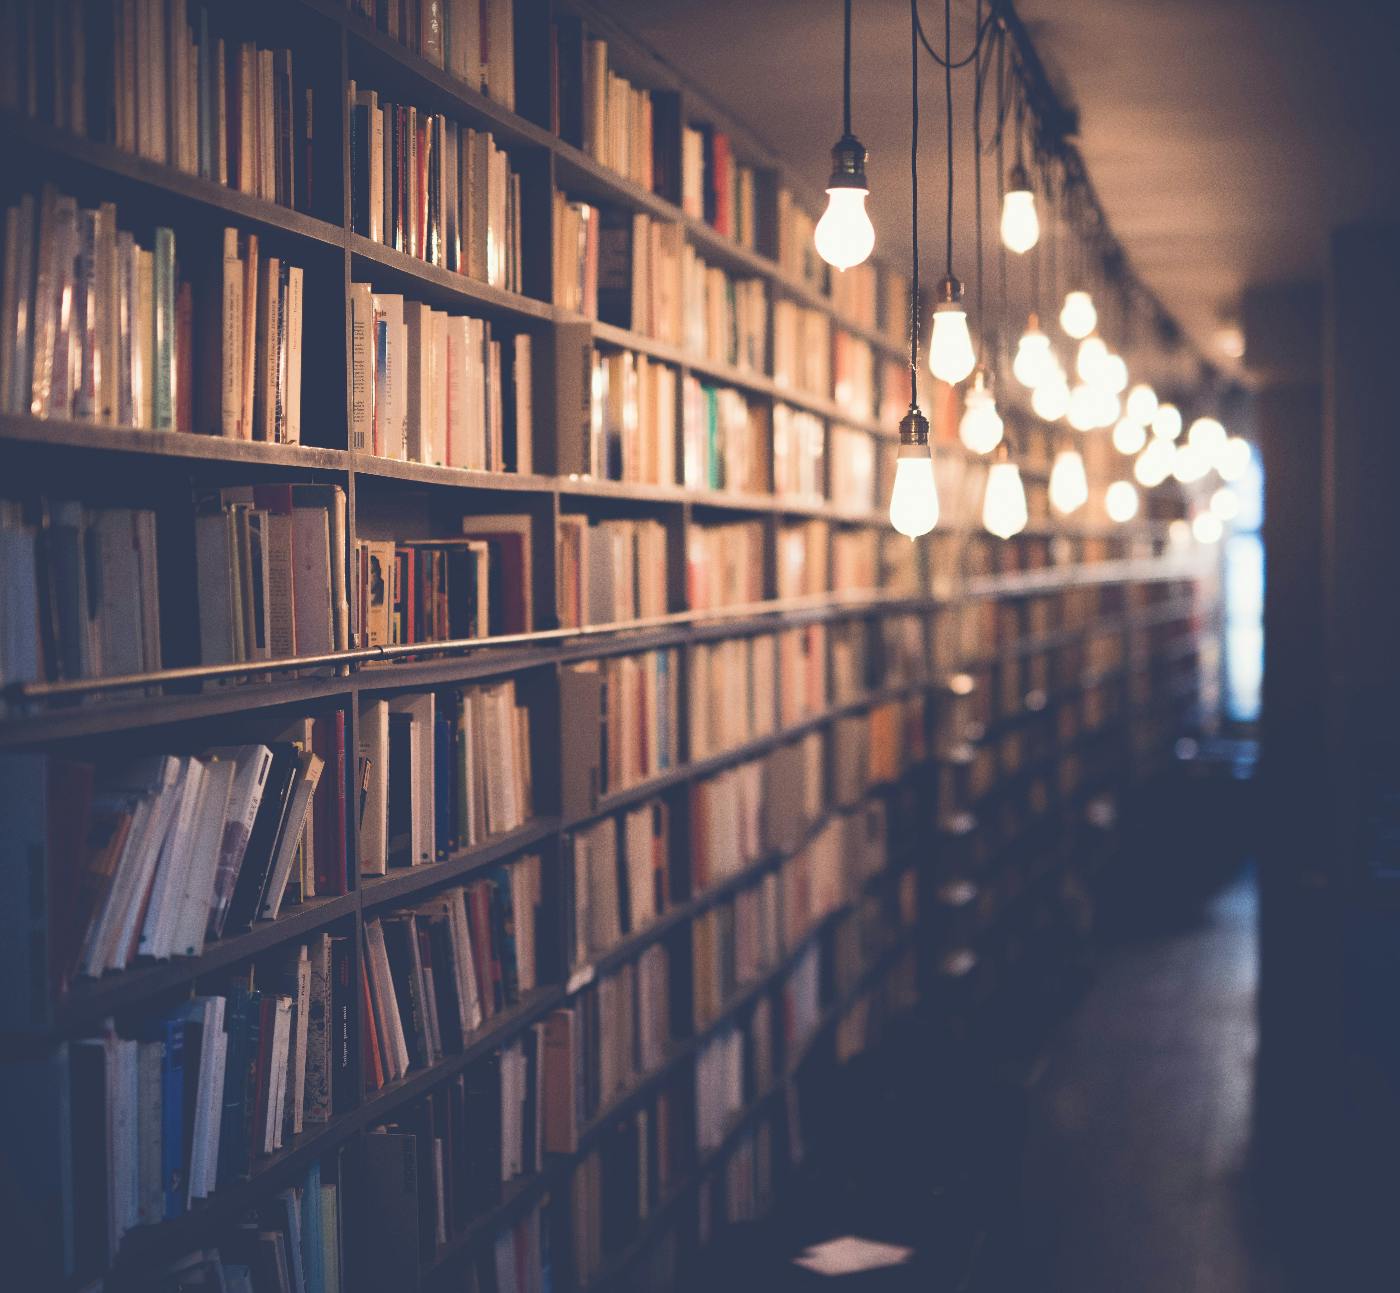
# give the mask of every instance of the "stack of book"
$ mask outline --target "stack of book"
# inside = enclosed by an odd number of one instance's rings
[[[771,485],[768,406],[757,400],[749,400],[735,388],[704,383],[692,373],[686,373],[683,388],[682,431],[683,483],[689,488],[719,490],[740,493],[769,493]]]
[[[200,656],[204,664],[238,663],[323,654],[348,647],[349,619],[343,557],[346,540],[346,497],[341,486],[308,484],[230,487],[196,498],[194,528]]]
[[[704,610],[757,603],[764,599],[764,527],[761,521],[742,521],[719,524],[692,524],[687,538],[687,601],[691,609]]]
[[[584,514],[570,513],[559,517],[558,549],[559,615],[561,627],[606,624],[656,617],[667,614],[667,532],[663,522],[652,520],[592,520]]]
[[[773,407],[773,493],[782,499],[803,503],[818,503],[823,500],[826,475],[825,428],[821,419],[812,413],[778,402]],[[832,483],[834,493],[839,483],[839,470],[833,458]]]
[[[665,946],[654,942],[633,960],[585,985],[566,1005],[550,1013],[545,1026],[545,1147],[552,1152],[576,1153],[580,1130],[663,1064],[672,1041],[668,954]]]
[[[374,90],[359,91],[353,79],[348,85],[351,120],[351,212],[353,232],[450,272],[461,273],[507,291],[521,291],[521,211],[520,178],[490,132],[469,128],[444,115],[382,100]]]
[[[804,307],[790,300],[777,300],[773,306],[773,360],[772,375],[776,385],[826,399],[832,395],[832,324],[828,315],[814,308]]]
[[[708,124],[684,126],[681,139],[681,204],[686,214],[705,221],[721,234],[752,250],[756,248],[757,224],[756,176],[753,168],[736,161],[729,135]]]
[[[6,871],[8,910],[36,923],[47,959],[13,966],[20,979],[11,1001],[12,1011],[41,1018],[50,985],[59,992],[77,976],[97,977],[142,961],[201,955],[207,941],[246,931],[254,921],[274,919],[286,905],[346,892],[344,797],[344,725],[338,715],[295,722],[276,742],[215,748],[203,756],[156,755],[102,768],[38,753],[4,756],[6,819],[12,824],[11,847],[46,857],[55,874],[64,876],[62,909],[29,890],[29,876],[15,867]]]
[[[754,981],[775,964],[782,951],[779,909],[787,894],[780,892],[779,876],[771,871],[758,882],[738,893],[732,900],[718,904],[696,917],[692,925],[692,1026],[700,1031],[723,1016],[727,1003],[738,989]]]
[[[210,31],[224,22],[220,7],[178,0],[129,0],[93,7],[76,0],[19,0],[5,7],[0,23],[0,43],[5,61],[0,70],[4,106],[137,155],[269,201],[308,210],[312,196],[313,116],[311,87],[294,74],[291,50],[267,49]]]
[[[655,800],[625,812],[620,819],[608,816],[576,831],[566,841],[566,855],[572,855],[573,882],[567,923],[572,932],[572,965],[576,971],[615,947],[622,939],[647,928],[669,908],[672,892],[669,809],[663,800]]]
[[[91,509],[78,502],[37,500],[28,515],[18,503],[0,499],[0,576],[7,593],[0,611],[0,683],[16,683],[135,674],[161,669],[162,657],[155,512],[139,509],[111,508]]]
[[[875,359],[873,347],[866,341],[838,328],[834,338],[834,390],[835,402],[849,412],[850,416],[869,419],[875,417],[876,409],[874,374],[875,370]]]
[[[771,634],[694,644],[689,657],[689,750],[691,759],[709,758],[774,731],[774,694],[776,638]]]
[[[687,351],[697,359],[761,374],[767,372],[768,289],[764,280],[754,277],[738,277],[717,266],[709,264],[686,245],[681,258],[682,295],[685,311],[684,342]]]
[[[879,587],[879,533],[867,528],[837,528],[832,536],[831,551],[831,580],[833,590],[840,592],[869,591]]]
[[[149,1015],[133,1030],[107,1028],[98,1036],[63,1043],[43,1058],[7,1066],[3,1074],[11,1095],[28,1094],[30,1114],[51,1138],[43,1149],[56,1178],[71,1181],[65,1267],[78,1272],[103,1271],[131,1230],[183,1216],[222,1187],[248,1177],[257,1160],[291,1144],[309,1122],[324,1121],[350,1107],[354,1007],[345,939],[322,935],[310,944],[286,948],[262,967],[257,988],[252,973],[234,975],[221,991],[199,995],[170,1011]],[[67,1145],[73,1161],[63,1161]]]
[[[777,193],[777,261],[786,275],[818,292],[825,291],[829,269],[816,250],[814,237],[816,221],[797,203],[787,186],[779,186]]]
[[[524,825],[533,815],[530,710],[518,700],[514,678],[496,684],[363,701],[360,714],[361,749],[360,872],[369,876],[386,874],[389,867],[418,865],[444,858]]]
[[[490,322],[437,310],[395,294],[374,292],[369,284],[354,283],[350,290],[352,345],[350,448],[393,459],[478,470],[532,472],[533,348],[529,333],[494,336]]]
[[[789,726],[824,710],[828,706],[827,629],[822,623],[784,630],[777,635],[778,673],[780,684],[778,693],[779,719],[782,726]]]
[[[594,37],[587,40],[579,70],[582,148],[598,161],[645,189],[653,190],[654,126],[652,96],[644,89],[640,89],[609,67],[608,46],[605,40]],[[572,84],[574,78],[560,74],[564,84]],[[569,48],[566,41],[560,48]]]
[[[520,515],[465,517],[463,538],[392,541],[358,538],[351,558],[358,583],[356,639],[366,646],[442,642],[493,635],[531,632],[533,624],[529,516]]]
[[[459,1053],[484,1024],[520,1002],[537,984],[537,940],[541,893],[539,857],[531,855],[507,865],[492,867],[485,878],[440,893],[412,908],[364,922],[364,987],[370,1031],[364,1042],[368,1085],[377,1089],[413,1070],[431,1067],[448,1055]]]
[[[815,595],[828,591],[829,573],[828,563],[829,527],[825,521],[787,522],[779,527],[777,534],[777,595],[781,599]]]
[[[514,5],[508,0],[360,0],[349,0],[352,10],[374,24],[381,31],[454,78],[513,110],[515,104]]]
[[[692,892],[697,895],[759,861],[767,849],[764,827],[764,799],[766,760],[751,760],[692,783],[690,791],[690,876]]]
[[[562,798],[565,816],[581,815],[594,808],[600,797],[628,788],[677,766],[679,761],[678,666],[674,650],[658,650],[635,655],[611,657],[564,666],[560,674],[561,725],[563,737]]]
[[[852,515],[865,516],[876,510],[876,443],[870,434],[835,424],[831,430],[831,501],[834,506]]]

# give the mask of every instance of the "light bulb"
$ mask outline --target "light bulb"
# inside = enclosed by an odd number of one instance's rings
[[[1139,501],[1138,492],[1131,482],[1124,480],[1116,480],[1108,486],[1105,495],[1105,509],[1110,519],[1116,523],[1121,524],[1131,520],[1138,513]]]
[[[1115,395],[1120,395],[1128,386],[1128,373],[1126,363],[1119,354],[1110,352],[1106,356],[1099,370],[1098,383]]]
[[[1248,470],[1251,454],[1249,443],[1241,437],[1233,436],[1228,439],[1215,467],[1222,480],[1232,482],[1240,480]]]
[[[1034,193],[1030,190],[1026,175],[1022,172],[1012,174],[1011,185],[1004,197],[1000,228],[1003,243],[1010,250],[1018,254],[1024,254],[1036,245],[1039,237],[1039,226]]]
[[[937,523],[939,511],[932,458],[926,453],[921,456],[901,457],[897,459],[889,512],[891,524],[895,530],[911,539],[929,533]]]
[[[976,361],[965,312],[959,304],[939,304],[934,310],[929,353],[929,367],[935,377],[949,384],[956,384],[964,380],[974,369]]]
[[[1003,422],[997,411],[995,397],[987,385],[984,371],[979,368],[975,374],[972,386],[964,394],[964,411],[959,426],[959,436],[965,446],[974,453],[983,454],[990,452],[1002,440]]]
[[[1076,372],[1081,382],[1092,384],[1098,381],[1103,364],[1109,353],[1105,342],[1096,334],[1091,334],[1080,342],[1076,356]]]
[[[1060,514],[1067,515],[1074,512],[1088,500],[1088,487],[1083,458],[1077,449],[1064,449],[1057,454],[1053,464],[1048,486],[1050,502]]]
[[[1067,293],[1060,315],[1060,324],[1066,334],[1075,339],[1085,338],[1094,330],[1097,320],[1097,314],[1089,293],[1081,290],[1074,290]]]
[[[1219,517],[1210,511],[1201,511],[1194,516],[1191,523],[1192,533],[1196,540],[1203,544],[1212,544],[1218,542],[1223,534],[1223,525]]]
[[[1153,436],[1134,463],[1134,476],[1143,487],[1152,488],[1162,483],[1171,474],[1174,456],[1173,447],[1168,440]]]
[[[1176,518],[1169,523],[1168,530],[1168,542],[1173,547],[1180,548],[1186,546],[1190,541],[1192,533],[1190,523],[1182,518]]]
[[[1033,391],[1048,373],[1051,362],[1050,338],[1039,329],[1036,315],[1031,315],[1026,330],[1021,336],[1013,363],[1013,374],[1020,383]]]
[[[1032,395],[1032,407],[1037,416],[1048,422],[1054,422],[1065,416],[1069,405],[1070,395],[1069,387],[1063,374],[1056,365],[1035,389]]]
[[[822,259],[842,272],[862,263],[872,254],[875,241],[875,231],[865,207],[868,190],[850,187],[831,187],[827,191],[829,199],[827,207],[817,224],[814,233],[815,246]]]
[[[1009,461],[993,462],[988,471],[983,504],[983,525],[989,532],[1005,540],[1020,532],[1027,525],[1028,517],[1026,497],[1017,465]]]
[[[1130,412],[1115,424],[1112,435],[1112,443],[1120,453],[1130,456],[1139,452],[1147,441],[1147,432],[1143,425],[1132,417]]]
[[[1212,466],[1216,463],[1224,451],[1229,437],[1224,427],[1217,419],[1210,417],[1199,417],[1191,425],[1188,432],[1188,442],[1200,452]]]
[[[1210,462],[1204,453],[1188,440],[1177,443],[1174,447],[1172,474],[1178,481],[1185,484],[1200,480],[1210,471]]]
[[[1210,501],[1211,511],[1222,521],[1233,521],[1240,513],[1240,503],[1238,495],[1228,486],[1220,486],[1212,495]]]
[[[1144,427],[1151,423],[1158,408],[1158,400],[1153,388],[1144,382],[1134,386],[1128,394],[1126,407],[1128,416]]]
[[[1151,428],[1154,434],[1172,442],[1180,435],[1182,427],[1182,416],[1174,404],[1162,403],[1158,407],[1151,421]]]
[[[1067,416],[1070,426],[1077,430],[1086,431],[1093,429],[1097,424],[1097,408],[1094,389],[1086,383],[1080,382],[1070,391],[1068,403]]]

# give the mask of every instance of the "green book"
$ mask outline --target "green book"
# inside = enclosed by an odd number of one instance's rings
[[[152,410],[153,428],[159,430],[173,430],[175,403],[175,296],[176,290],[175,239],[173,230],[159,226],[155,231],[154,257],[153,352],[155,356]]]

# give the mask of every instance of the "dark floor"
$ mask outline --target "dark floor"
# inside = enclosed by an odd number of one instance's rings
[[[1109,957],[1088,993],[1049,1045],[1030,1092],[1023,1180],[1023,1272],[1035,1281],[1023,1287],[1068,1293],[1274,1293],[1284,1287],[1257,1211],[1248,1165],[1255,1034],[1255,901],[1252,883],[1242,879],[1211,901],[1196,923],[1128,944]]]
[[[796,1203],[705,1280],[705,1287],[815,1290],[834,1282],[792,1269],[790,1258],[806,1244],[846,1232],[911,1245],[917,1254],[907,1267],[834,1280],[835,1287],[868,1293],[1280,1293],[1288,1287],[1271,1254],[1276,1247],[1257,1218],[1248,1166],[1254,1053],[1255,899],[1252,882],[1242,878],[1169,930],[1141,934],[1105,954],[1089,986],[1030,1063],[981,1059],[960,1063],[915,1048],[871,1057],[871,1074],[886,1087],[877,1099],[843,1097],[815,1115],[837,1150],[799,1189]]]

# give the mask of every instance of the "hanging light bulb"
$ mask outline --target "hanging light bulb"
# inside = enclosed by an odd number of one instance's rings
[[[891,523],[894,529],[912,539],[928,533],[938,522],[939,506],[929,441],[929,423],[920,410],[912,405],[899,426],[899,446],[889,511]]]
[[[1082,382],[1075,385],[1069,393],[1067,419],[1073,428],[1080,431],[1092,430],[1097,424],[1097,407],[1094,388]]]
[[[929,353],[929,367],[935,377],[949,384],[957,384],[969,376],[975,367],[976,359],[969,331],[966,312],[961,303],[962,287],[956,278],[947,275],[940,283],[938,304],[934,308]]]
[[[1145,383],[1139,383],[1129,391],[1126,405],[1127,415],[1145,428],[1151,423],[1158,408],[1158,400],[1153,388]]]
[[[1097,313],[1090,295],[1087,291],[1073,290],[1066,294],[1060,315],[1061,326],[1067,335],[1077,340],[1085,338],[1094,331],[1097,321]]]
[[[1240,511],[1240,501],[1237,493],[1226,484],[1216,489],[1210,498],[1210,510],[1223,521],[1228,522],[1237,518]]]
[[[1128,385],[1128,373],[1126,363],[1118,353],[1111,352],[1106,355],[1098,373],[1098,383],[1115,395],[1121,395]]]
[[[1182,417],[1176,406],[1170,403],[1161,403],[1151,419],[1151,429],[1155,435],[1169,441],[1174,441],[1182,432]]]
[[[1039,238],[1039,222],[1036,209],[1035,199],[1025,167],[1019,163],[1012,168],[1007,191],[1004,195],[1000,229],[1003,243],[1009,250],[1023,255],[1036,245]]]
[[[970,451],[980,454],[988,453],[1001,442],[1003,434],[1003,422],[997,411],[995,397],[984,369],[980,365],[974,374],[973,383],[964,395],[964,411],[959,426],[959,437]]]
[[[989,532],[1003,539],[1009,538],[1023,530],[1028,520],[1026,496],[1017,465],[1008,459],[1004,445],[1001,458],[989,467],[985,488],[983,508],[983,525]]]
[[[1065,416],[1069,406],[1070,392],[1065,376],[1052,355],[1053,368],[1032,393],[1032,407],[1037,416],[1048,422],[1057,421]]]
[[[845,10],[843,78],[843,134],[832,150],[832,170],[827,185],[828,205],[814,231],[815,246],[821,258],[841,272],[858,265],[869,257],[874,248],[875,232],[865,206],[869,190],[865,172],[867,150],[852,133],[850,81],[851,55],[851,0],[846,0]]]
[[[1214,417],[1201,417],[1194,420],[1188,431],[1188,442],[1213,466],[1218,462],[1225,449],[1228,439],[1228,435],[1223,425]]]
[[[1177,481],[1188,484],[1202,479],[1210,470],[1210,461],[1198,447],[1188,440],[1175,444],[1171,472]]]
[[[1129,414],[1119,419],[1113,428],[1112,441],[1115,448],[1124,455],[1132,456],[1139,452],[1146,442],[1148,434],[1144,426]]]
[[[1022,385],[1034,391],[1047,373],[1051,358],[1051,339],[1039,328],[1037,315],[1031,313],[1026,330],[1020,338],[1013,364],[1013,374]]]
[[[1251,456],[1250,444],[1240,436],[1230,436],[1216,464],[1216,469],[1222,480],[1229,482],[1240,481],[1248,470]]]
[[[1048,489],[1051,504],[1061,515],[1070,515],[1088,500],[1088,486],[1083,457],[1076,448],[1066,448],[1057,454],[1052,467]]]
[[[1172,472],[1174,452],[1170,441],[1154,436],[1134,462],[1134,476],[1143,487],[1151,488],[1163,483]]]
[[[1199,543],[1206,544],[1214,544],[1222,538],[1224,526],[1219,517],[1209,510],[1205,510],[1197,513],[1193,518],[1191,524],[1192,534]]]
[[[1092,384],[1099,380],[1103,364],[1109,353],[1105,342],[1096,334],[1090,334],[1081,341],[1077,350],[1075,369],[1081,382]]]
[[[1120,524],[1128,522],[1137,514],[1139,506],[1138,492],[1131,482],[1124,480],[1116,480],[1108,486],[1105,495],[1105,508],[1110,520]]]

